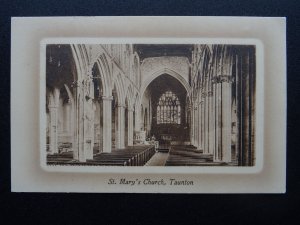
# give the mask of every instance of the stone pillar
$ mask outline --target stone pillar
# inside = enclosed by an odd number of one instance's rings
[[[118,128],[117,132],[118,136],[117,140],[118,140],[117,144],[117,148],[121,148],[119,149],[125,148],[125,105],[123,104],[119,104],[118,107]]]
[[[209,126],[208,128],[209,122],[209,113],[208,115],[209,106],[208,102],[207,93],[203,93],[204,105],[204,134],[204,138],[203,145],[204,143],[203,149],[204,153],[208,154],[209,152]]]
[[[58,106],[53,106],[53,105],[48,107],[49,109],[50,119],[49,136],[49,148],[50,154],[53,154],[58,153],[58,136],[57,132],[58,120]]]
[[[49,104],[48,108],[49,108],[50,119],[49,138],[49,148],[50,154],[53,154],[58,153],[58,117],[59,97],[60,93],[59,89],[55,88],[53,92],[53,93],[50,94],[49,99]]]
[[[93,159],[93,137],[94,131],[93,133],[94,121],[94,113],[92,105],[92,101],[88,95],[87,96],[87,91],[90,86],[88,85],[88,81],[75,81],[74,84],[74,96],[76,96],[74,99],[74,115],[73,120],[74,118],[73,133],[74,133],[72,147],[73,145],[73,158],[81,162],[86,162],[87,159]]]
[[[75,159],[79,159],[77,158],[76,157],[77,151],[76,134],[75,136],[76,130],[75,132],[76,124],[75,126],[76,121],[75,102],[76,101],[72,100],[71,106],[71,110],[70,127],[71,139],[72,143],[73,157]]]
[[[134,131],[133,124],[134,120],[133,122],[133,112],[134,112],[133,108],[128,108],[128,119],[127,117],[128,121],[128,146],[133,146],[133,135]]]
[[[217,83],[215,84],[216,106],[216,134],[215,132],[216,138],[216,144],[215,148],[214,161],[231,162],[231,76],[226,75],[222,75],[217,77]]]
[[[196,102],[193,107],[194,113],[194,126],[193,124],[194,130],[194,144],[197,148],[198,150],[199,148],[199,141],[198,143],[199,137],[199,131],[198,127],[199,129],[198,124],[199,119],[198,116],[198,105],[197,107]]]
[[[237,66],[236,71],[237,103],[237,127],[238,132],[237,137],[238,137],[236,147],[239,154],[239,166],[251,166],[255,165],[255,147],[254,149],[255,139],[254,141],[255,135],[254,133],[255,129],[255,92],[255,49],[250,48],[238,57],[236,61]]]
[[[238,161],[238,165],[241,166],[243,165],[243,161],[242,146],[241,147],[242,142],[241,137],[242,137],[241,132],[241,123],[242,125],[241,118],[241,109],[242,109],[241,105],[242,89],[241,82],[242,78],[241,73],[243,71],[239,70],[239,68],[243,69],[242,68],[240,64],[240,56],[237,55],[235,59],[235,78],[236,94],[235,92],[236,98],[236,142],[235,144],[236,158]]]
[[[197,125],[198,129],[198,145],[197,149],[199,150],[203,150],[203,146],[202,133],[203,135],[202,126],[202,111],[203,105],[201,101],[200,100],[198,107],[198,115],[197,113],[198,121]]]
[[[224,162],[231,162],[231,82],[230,77],[226,76],[221,80],[222,82],[222,150],[223,156],[222,158]]]
[[[190,112],[190,117],[191,115],[190,121],[191,119],[190,124],[190,135],[191,145],[195,146],[194,135],[194,125],[195,127],[194,118],[194,112],[193,107],[191,107]]]
[[[84,114],[85,100],[83,92],[80,92],[82,93],[78,95],[78,101],[77,99],[78,107],[78,124],[77,129],[78,135],[77,139],[78,143],[77,148],[78,146],[78,159],[80,162],[84,162],[86,161],[85,150],[85,138],[84,131],[85,129],[84,124],[85,116]]]
[[[104,96],[102,97],[103,105],[103,146],[103,152],[111,152],[112,148],[112,107],[112,103],[113,97],[111,96]]]
[[[136,107],[135,110],[135,125],[134,130],[136,131],[140,131],[141,129],[141,119],[140,116],[141,118],[140,110],[141,112],[140,107]]]
[[[214,84],[214,89],[215,97],[214,95],[215,105],[215,147],[214,158],[213,158],[215,162],[219,162],[222,161],[222,152],[221,146],[222,148],[221,141],[221,99],[221,85],[220,83],[216,81]]]
[[[98,142],[97,154],[102,152],[102,127],[103,129],[102,123],[102,119],[101,121],[102,115],[102,97],[97,96],[97,98],[95,103],[95,107],[94,124],[94,143]]]
[[[95,106],[93,103],[92,99],[88,99],[90,100],[85,100],[84,115],[84,159],[85,157],[84,161],[86,161],[86,159],[93,159],[93,155],[94,139],[94,124],[95,110]]]
[[[203,96],[203,94],[200,102],[201,108],[201,125],[200,123],[201,131],[201,148],[203,151],[204,154],[205,152],[205,102]]]
[[[69,99],[67,104],[65,105],[64,116],[63,130],[64,132],[69,134],[70,132],[70,128],[71,122],[70,117],[71,113],[71,109],[72,105],[71,104],[71,100]]]
[[[79,127],[79,117],[78,98],[78,85],[74,85],[73,89],[74,95],[75,96],[74,99],[72,106],[72,112],[73,110],[72,119],[72,129],[73,139],[72,143],[73,155],[73,159],[78,160],[79,160],[79,135],[78,131]]]
[[[209,154],[213,154],[214,152],[214,142],[215,136],[214,138],[215,130],[215,108],[213,92],[211,91],[209,91],[207,97],[208,97],[209,107],[209,137],[208,152]]]

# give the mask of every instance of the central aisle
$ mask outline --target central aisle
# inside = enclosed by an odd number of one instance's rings
[[[165,166],[165,164],[167,160],[168,156],[169,158],[169,153],[166,153],[159,152],[155,153],[151,159],[144,165],[147,166]]]

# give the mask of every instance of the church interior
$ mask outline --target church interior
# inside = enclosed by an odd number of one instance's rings
[[[255,45],[198,44],[46,44],[46,116],[47,120],[46,133],[46,165],[131,166],[255,166],[255,84],[256,66]]]

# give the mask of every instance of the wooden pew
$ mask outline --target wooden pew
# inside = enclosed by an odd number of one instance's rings
[[[213,166],[222,165],[222,163],[219,163],[213,162],[213,158],[212,154],[204,154],[200,151],[194,148],[189,148],[185,146],[172,146],[167,160],[165,165],[168,166]]]
[[[65,153],[52,155],[47,155],[47,164],[52,165],[86,165],[121,166],[143,166],[155,153],[155,146],[134,146],[126,149],[121,149],[115,150],[110,153],[99,153],[95,154],[92,160],[87,160],[87,162],[77,162],[73,160],[73,155],[69,153]]]

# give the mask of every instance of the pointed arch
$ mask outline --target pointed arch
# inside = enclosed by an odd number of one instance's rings
[[[140,86],[141,80],[140,63],[140,59],[138,54],[136,53],[138,52],[134,52],[133,56],[132,57],[132,75],[133,77],[131,78],[135,81],[135,85]]]
[[[135,100],[135,98],[132,86],[130,84],[127,89],[125,99],[127,99],[128,103],[128,107],[131,108],[133,108]]]
[[[191,92],[191,88],[187,81],[179,74],[176,72],[167,68],[162,69],[154,73],[145,80],[142,85],[140,90],[140,96],[143,96],[146,89],[153,80],[160,76],[164,74],[167,74],[173,77],[179,81],[183,86],[186,90],[187,91],[187,95],[190,96]]]
[[[70,46],[71,48],[72,53],[76,68],[76,75],[78,76],[73,79],[76,81],[80,81],[84,79],[84,75],[87,74],[87,73],[89,69],[88,67],[89,63],[88,54],[87,56],[87,51],[84,45],[79,45],[73,44]]]
[[[126,93],[125,92],[124,87],[124,83],[121,75],[119,73],[114,80],[113,83],[112,88],[116,87],[117,95],[118,99],[120,104],[125,104]]]
[[[111,75],[109,65],[107,60],[105,56],[106,55],[102,53],[98,58],[96,61],[100,74],[102,80],[103,88],[103,95],[106,96],[111,96],[112,90],[113,88],[111,84]]]
[[[74,102],[74,99],[72,93],[67,84],[64,84],[64,86],[67,92],[69,98],[72,103]]]
[[[213,54],[211,47],[208,45],[203,45],[199,51],[200,51],[196,69],[196,76],[194,82],[195,80],[195,88],[201,88],[205,86],[205,82],[207,81],[207,78],[210,79],[212,66],[212,52]]]

